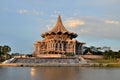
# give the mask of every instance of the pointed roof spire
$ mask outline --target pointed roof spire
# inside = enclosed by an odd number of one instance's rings
[[[52,32],[56,32],[54,33],[61,32],[63,33],[68,32],[64,26],[63,27],[62,21],[60,15],[59,15],[55,26],[54,26],[52,30],[49,31]]]
[[[78,37],[77,36],[77,34],[72,32],[70,32],[63,26],[62,21],[60,15],[59,15],[55,25],[53,28],[54,29],[49,30],[51,31],[46,32],[41,35],[44,39],[45,35],[49,35],[48,34],[50,35],[52,33],[58,34],[59,32],[64,34],[65,33],[69,34],[69,36],[70,34],[72,38]]]

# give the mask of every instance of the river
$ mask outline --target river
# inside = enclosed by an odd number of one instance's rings
[[[118,68],[106,68],[90,67],[0,67],[0,80],[120,80],[120,69]]]

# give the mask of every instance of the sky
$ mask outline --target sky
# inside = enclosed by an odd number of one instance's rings
[[[36,41],[43,40],[40,35],[45,32],[50,30],[55,25],[58,15],[60,15],[62,19],[63,24],[68,31],[74,32],[78,34],[78,37],[75,39],[81,42],[85,42],[87,44],[84,46],[92,46],[101,47],[106,46],[111,47],[112,50],[116,51],[120,50],[120,4],[120,0],[0,0],[0,45],[6,45],[10,46],[12,50],[11,53],[19,53],[30,54],[34,51],[34,47],[33,45]]]

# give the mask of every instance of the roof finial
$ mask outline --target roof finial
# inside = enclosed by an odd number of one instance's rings
[[[58,17],[57,23],[60,23],[58,22],[62,23],[61,18],[61,16],[59,14]]]
[[[61,18],[60,14],[59,16],[58,14],[58,18]]]

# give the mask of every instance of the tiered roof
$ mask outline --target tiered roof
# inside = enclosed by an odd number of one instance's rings
[[[63,26],[62,21],[60,16],[59,15],[56,23],[57,24],[53,27],[54,28],[49,31],[42,34],[43,39],[46,35],[50,35],[54,33],[55,34],[59,34],[59,33],[63,34],[67,34],[72,36],[73,38],[77,37],[77,34],[72,32],[70,32]]]

